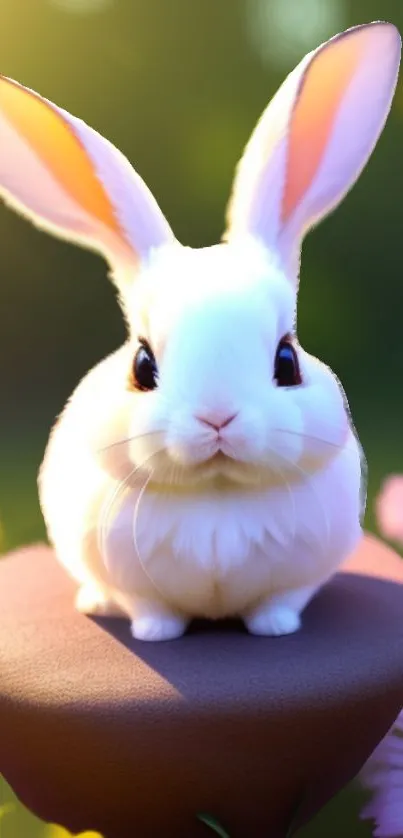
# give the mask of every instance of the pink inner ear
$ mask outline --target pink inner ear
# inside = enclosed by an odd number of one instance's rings
[[[302,79],[290,122],[288,142],[288,156],[286,182],[283,196],[281,213],[282,223],[287,221],[311,185],[325,152],[337,114],[345,92],[355,73],[367,44],[367,32],[363,30],[358,34],[344,33],[319,51],[308,66]]]
[[[122,233],[110,202],[96,174],[87,153],[74,133],[72,127],[58,111],[36,94],[8,79],[0,77],[0,110],[8,122],[15,128],[19,135],[29,146],[35,155],[66,193],[76,201],[79,206],[121,237]]]

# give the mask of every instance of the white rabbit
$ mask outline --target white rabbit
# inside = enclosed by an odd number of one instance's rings
[[[280,635],[297,631],[304,607],[360,539],[363,507],[364,462],[341,385],[328,367],[305,352],[296,339],[295,326],[300,250],[304,233],[339,202],[363,169],[385,124],[397,80],[401,42],[395,26],[378,22],[350,29],[310,53],[288,77],[260,119],[237,170],[224,242],[198,251],[179,244],[150,192],[119,151],[83,122],[8,78],[0,78],[0,190],[5,200],[43,229],[100,252],[110,265],[129,330],[126,344],[84,376],[53,430],[39,477],[41,507],[59,561],[80,585],[76,607],[87,613],[128,615],[134,637],[158,641],[182,635],[192,617],[241,616],[251,634]]]

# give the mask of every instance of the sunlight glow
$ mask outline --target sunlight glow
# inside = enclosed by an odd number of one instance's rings
[[[113,5],[114,0],[48,0],[51,4],[64,11],[80,14],[86,14],[105,10]]]
[[[321,43],[344,29],[347,24],[347,5],[346,0],[297,0],[248,0],[246,6],[248,31],[253,47],[263,61],[281,69],[301,59],[305,53],[316,47]]]

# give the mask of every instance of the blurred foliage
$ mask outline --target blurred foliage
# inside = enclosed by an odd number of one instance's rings
[[[168,0],[3,0],[0,36],[1,72],[34,89],[92,125],[125,153],[151,188],[180,240],[195,247],[219,240],[234,167],[260,113],[288,71],[310,49],[345,27],[377,19],[391,20],[403,31],[403,3],[397,0]],[[403,294],[401,275],[403,81],[401,77],[390,118],[369,165],[340,208],[307,239],[303,254],[298,327],[300,342],[334,369],[346,389],[355,423],[369,462],[367,528],[374,529],[373,501],[385,474],[402,470],[403,354],[400,341]],[[45,536],[36,493],[36,475],[50,427],[81,375],[123,341],[123,322],[101,258],[45,235],[2,205],[0,209],[0,378],[2,383],[0,508],[5,531],[3,550]],[[348,789],[303,833],[304,838],[369,835],[368,828],[357,821],[357,796]],[[51,836],[25,820],[17,838]],[[8,815],[3,813],[1,838],[13,838],[6,830]]]
[[[231,838],[228,834],[218,822],[214,818],[207,814],[199,814],[197,818],[201,821],[210,829],[220,838]]]
[[[46,824],[42,822],[23,806],[5,780],[0,775],[0,832],[1,838],[73,838],[73,834],[63,828],[53,824]],[[78,838],[102,838],[101,834],[91,831],[87,831],[79,834]]]
[[[19,800],[8,784],[0,774],[0,838],[73,838],[72,833],[60,826],[43,822],[29,811]],[[298,832],[298,838],[338,838],[342,835],[346,838],[353,835],[357,838],[365,838],[369,835],[367,826],[355,821],[356,815],[356,797],[363,798],[363,792],[349,788],[336,797],[315,819],[308,827]],[[203,822],[210,831],[221,838],[232,838],[210,814],[198,814],[198,819]],[[87,831],[79,834],[76,838],[104,838],[100,834],[92,831]],[[349,820],[353,831],[345,831]],[[292,833],[286,838],[291,838]]]

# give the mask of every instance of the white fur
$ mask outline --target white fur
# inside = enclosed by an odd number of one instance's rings
[[[375,146],[387,118],[397,82],[401,49],[401,38],[395,26],[381,21],[370,24],[354,27],[336,36],[308,54],[288,76],[266,108],[253,132],[237,170],[229,208],[227,238],[231,239],[250,231],[276,250],[288,274],[297,282],[301,243],[306,232],[338,204],[357,179]],[[334,112],[334,121],[321,162],[311,182],[286,222],[281,219],[281,204],[286,183],[290,176],[288,154],[290,126],[296,105],[304,99],[306,82],[312,68],[320,76],[322,72],[323,60],[331,51],[336,57],[340,49],[340,68],[342,72],[345,56],[341,53],[347,42],[362,55]],[[317,125],[308,123],[305,141],[307,147],[316,140]],[[299,159],[293,163],[303,170],[306,164],[305,148],[301,148]],[[315,109],[319,114],[328,97],[326,90],[321,90],[324,101],[317,101]],[[338,74],[339,67],[333,66],[333,73]]]
[[[152,302],[149,332],[160,350],[160,386],[154,392],[134,394],[124,388],[135,350],[131,341],[94,369],[80,384],[52,436],[40,480],[42,507],[61,562],[83,586],[96,580],[132,617],[135,636],[144,636],[144,618],[153,638],[173,631],[172,616],[183,620],[174,624],[180,634],[190,617],[244,614],[250,630],[276,634],[298,626],[297,609],[292,617],[280,599],[308,588],[310,596],[330,576],[360,537],[360,448],[349,425],[342,392],[327,367],[300,351],[304,385],[287,390],[273,383],[272,360],[279,337],[293,326],[294,294],[256,243],[248,240],[242,247],[223,245],[200,252],[184,249],[154,260],[136,285],[133,314],[141,309],[142,288]],[[235,459],[218,465],[206,462],[215,435],[195,420],[195,415],[217,409],[238,412],[221,445],[230,444]],[[301,455],[318,456],[317,468],[304,474],[300,468]],[[132,469],[144,462],[144,468],[133,476],[125,491],[116,497],[116,490]],[[273,615],[267,612],[267,604],[275,594],[280,600]],[[146,430],[159,430],[158,444],[152,436],[135,438]],[[214,282],[207,267],[214,262],[220,269]],[[178,271],[166,282],[171,257]],[[176,475],[171,473],[173,461],[182,470]],[[135,440],[125,445],[113,444],[130,437]],[[161,445],[166,451],[153,455]]]
[[[338,50],[343,39],[334,39],[303,60],[258,126],[238,170],[226,243],[198,250],[179,245],[147,188],[113,147],[82,122],[43,99],[44,114],[50,106],[79,143],[85,165],[91,166],[104,190],[117,223],[99,224],[105,214],[83,215],[77,182],[72,183],[72,197],[51,159],[41,195],[42,174],[47,171],[45,142],[41,159],[33,151],[39,135],[23,119],[24,134],[12,145],[9,109],[2,113],[2,86],[11,82],[0,78],[0,123],[9,126],[0,139],[0,155],[8,162],[0,171],[0,188],[9,201],[50,231],[98,249],[109,260],[129,328],[125,345],[90,371],[79,385],[52,432],[39,477],[40,500],[49,535],[60,561],[80,586],[76,603],[80,611],[129,615],[134,637],[145,640],[173,639],[184,632],[191,617],[241,615],[252,633],[278,635],[298,630],[305,605],[358,542],[363,505],[363,458],[342,387],[330,370],[300,347],[294,334],[298,279],[294,255],[308,221],[323,215],[343,196],[368,158],[383,125],[396,81],[400,43],[397,31],[388,24],[375,24],[347,32],[361,60],[350,85],[335,98],[333,127],[327,132],[323,160],[285,225],[280,207],[287,176],[289,142],[295,101],[303,100],[306,69],[330,50]],[[149,393],[134,390],[131,372],[140,337],[149,341],[158,367],[158,387]],[[279,340],[291,333],[303,380],[298,386],[278,387],[273,373]],[[40,119],[40,97],[17,86],[11,96],[35,96],[35,120]],[[355,117],[352,143],[345,129],[350,115]],[[370,84],[377,88],[373,102],[368,99]]]

